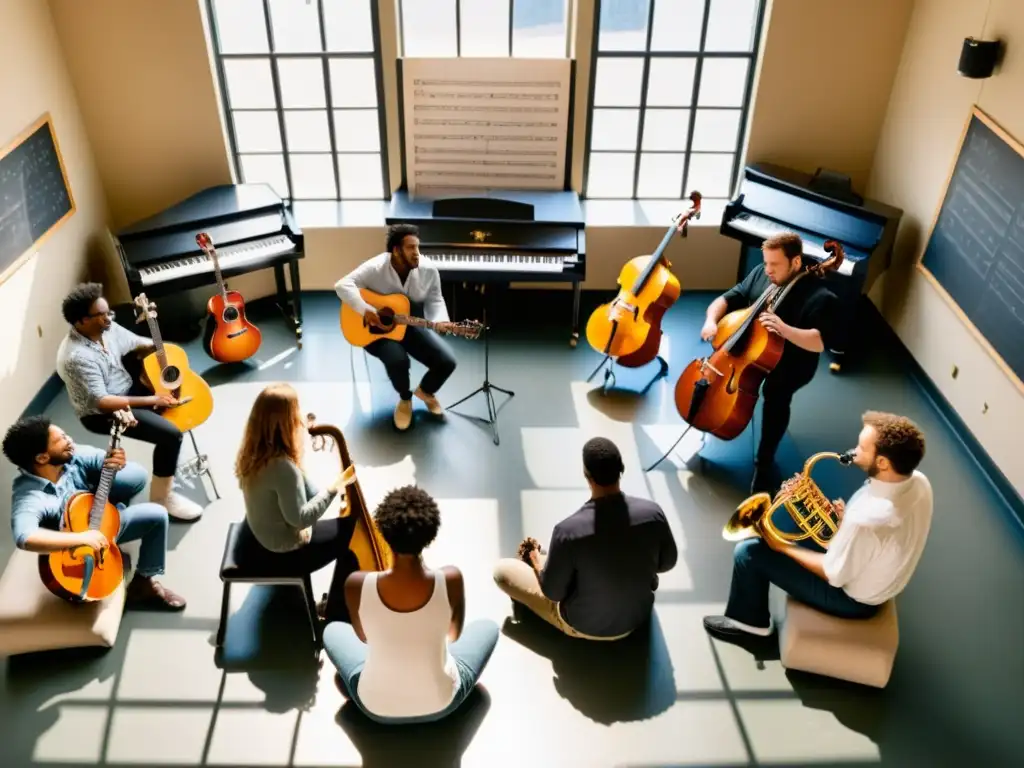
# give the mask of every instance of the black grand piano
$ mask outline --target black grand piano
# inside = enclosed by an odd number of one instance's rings
[[[416,198],[401,189],[392,198],[386,223],[412,223],[420,228],[420,252],[437,266],[443,281],[476,284],[524,282],[529,283],[565,282],[573,285],[571,347],[578,342],[580,293],[586,270],[584,218],[578,195],[572,191],[489,190],[472,197]]]
[[[742,242],[737,281],[762,262],[761,245],[765,239],[783,231],[795,232],[802,237],[805,255],[819,261],[829,258],[823,247],[826,240],[835,240],[842,244],[846,258],[838,270],[825,276],[828,287],[840,299],[841,316],[829,349],[831,371],[839,370],[845,354],[860,342],[855,333],[862,296],[868,292],[877,278],[888,267],[902,210],[875,201],[864,199],[852,191],[848,178],[821,171],[813,175],[776,165],[760,163],[744,167],[738,196],[727,205],[720,229],[721,234]]]
[[[142,291],[151,299],[178,294],[216,282],[212,261],[197,247],[195,235],[206,231],[214,242],[224,278],[272,267],[275,273],[278,303],[293,324],[299,345],[302,340],[302,314],[298,260],[304,256],[304,237],[291,212],[282,199],[266,184],[230,184],[208,188],[165,210],[118,232],[114,239],[133,299]],[[284,271],[288,264],[291,287],[290,309]]]

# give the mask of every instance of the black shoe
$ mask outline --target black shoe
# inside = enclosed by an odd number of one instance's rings
[[[754,472],[750,488],[750,494],[767,493],[774,499],[781,485],[781,475],[774,463],[765,463],[755,462]]]
[[[708,616],[703,619],[703,625],[708,634],[719,640],[742,647],[753,655],[759,660],[775,660],[779,659],[777,634],[773,627],[772,633],[766,636],[758,635],[736,628],[726,616]]]

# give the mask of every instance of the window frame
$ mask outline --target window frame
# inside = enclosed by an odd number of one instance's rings
[[[588,110],[585,134],[581,199],[594,201],[683,200],[689,196],[688,186],[694,130],[698,108],[697,104],[705,59],[745,59],[749,61],[740,111],[740,121],[728,188],[730,198],[735,188],[747,134],[755,72],[760,51],[767,0],[759,0],[754,22],[752,48],[748,51],[705,51],[712,0],[704,0],[699,44],[696,51],[651,51],[656,0],[649,0],[645,44],[643,50],[620,50],[600,51],[599,46],[603,0],[594,0],[594,10],[587,105]],[[593,121],[595,109],[633,109],[633,107],[596,107],[594,103],[597,68],[599,59],[643,59],[642,67],[636,143],[632,150],[592,150]],[[688,132],[685,150],[642,150],[647,104],[650,67],[652,59],[692,59],[694,63],[694,76],[688,116]],[[591,158],[596,154],[615,154],[632,153],[634,160],[632,188],[630,194],[612,197],[589,197],[589,189]],[[637,197],[640,175],[642,154],[684,154],[679,197]],[[722,150],[699,154],[729,154]]]
[[[270,0],[262,0],[269,51],[256,53],[222,53],[214,0],[205,0],[212,52],[218,80],[219,98],[231,155],[231,164],[236,183],[244,184],[240,154],[282,156],[288,194],[279,196],[289,204],[313,202],[363,202],[390,201],[392,196],[389,172],[387,133],[387,114],[383,78],[383,61],[378,0],[366,0],[370,7],[372,51],[347,51],[333,52],[327,50],[327,35],[323,0],[316,0],[321,51],[276,52]],[[366,109],[353,107],[334,107],[330,71],[331,59],[362,59],[372,58],[374,66],[377,116],[382,197],[345,197],[342,192],[339,161],[343,155],[368,155],[372,152],[338,151],[335,112]],[[289,152],[285,121],[285,111],[327,111],[331,161],[336,193],[333,198],[296,198],[289,155],[324,155],[328,152]],[[276,105],[272,108],[233,110],[229,102],[225,66],[227,60],[268,60]],[[324,108],[283,108],[277,61],[289,59],[318,59],[322,64],[325,101]],[[232,114],[236,111],[276,113],[281,141],[281,152],[239,152]]]

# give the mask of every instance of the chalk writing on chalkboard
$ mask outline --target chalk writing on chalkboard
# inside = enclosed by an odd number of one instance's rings
[[[975,107],[966,127],[957,159],[920,265],[957,309],[966,323],[982,340],[1004,370],[1024,389],[1024,148],[1012,139],[983,113]]]
[[[17,268],[32,251],[61,224],[75,212],[75,203],[67,178],[51,118],[47,113],[37,121],[0,152],[0,282]]]

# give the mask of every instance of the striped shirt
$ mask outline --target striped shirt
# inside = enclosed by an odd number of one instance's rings
[[[123,356],[137,349],[152,346],[152,341],[136,334],[117,323],[112,323],[110,328],[103,332],[102,344],[91,340],[71,328],[58,349],[56,368],[59,376],[65,384],[73,408],[78,418],[101,412],[97,405],[99,400],[107,395],[124,396],[133,387],[133,379],[121,360]]]

